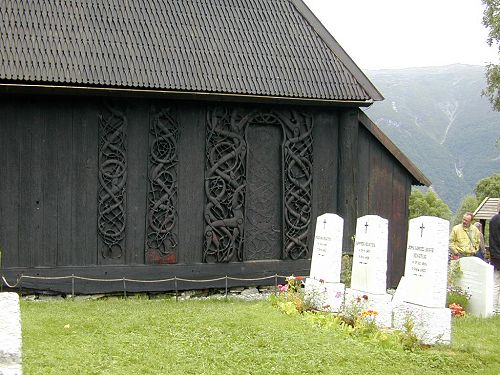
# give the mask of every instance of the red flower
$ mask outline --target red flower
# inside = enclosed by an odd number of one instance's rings
[[[368,296],[367,295],[363,295],[362,297],[364,300],[368,300]]]
[[[305,279],[304,278],[303,276],[298,276],[294,279],[301,281]]]
[[[356,297],[356,301],[359,302],[361,301],[361,298],[360,297]]]
[[[325,304],[324,306],[323,304],[323,309],[327,309],[331,307],[330,306],[329,304]]]
[[[320,279],[319,281],[320,283],[324,283],[325,282],[324,279]]]
[[[458,260],[459,258],[459,256],[457,255],[452,255],[450,259],[453,260]]]

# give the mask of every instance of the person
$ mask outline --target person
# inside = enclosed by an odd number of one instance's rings
[[[490,262],[494,267],[494,303],[493,310],[495,314],[499,314],[500,302],[499,304],[500,292],[500,199],[497,205],[497,213],[490,219],[489,224],[489,242]]]
[[[455,225],[450,234],[449,244],[452,258],[453,257],[474,256],[478,251],[480,243],[480,232],[474,225],[470,225],[473,219],[473,214],[470,212],[466,212],[463,216],[462,224]]]
[[[483,260],[487,259],[486,258],[486,251],[485,247],[484,236],[482,230],[482,225],[480,222],[477,222],[473,225],[479,230],[480,234],[480,239],[479,248],[476,254],[476,256]]]

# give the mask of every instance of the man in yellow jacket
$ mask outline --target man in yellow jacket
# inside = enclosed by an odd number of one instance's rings
[[[451,255],[460,257],[465,256],[474,256],[479,249],[481,234],[477,227],[471,224],[474,215],[470,212],[466,212],[463,216],[462,224],[454,226],[450,234],[450,240],[449,238]]]

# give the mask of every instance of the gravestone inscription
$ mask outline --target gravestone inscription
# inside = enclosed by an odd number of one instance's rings
[[[375,215],[367,215],[362,217],[358,218],[357,222],[353,260],[351,283],[351,288],[375,294],[386,294],[386,288],[387,259],[388,237],[388,220]]]
[[[310,278],[327,282],[340,282],[341,261],[342,251],[343,227],[343,220],[339,215],[327,213],[317,217],[314,241],[312,259],[311,263]]]
[[[343,227],[344,220],[336,214],[325,213],[317,218],[311,264],[310,275],[306,280],[305,291],[305,297],[311,305],[317,309],[334,312],[339,311],[344,299],[345,285],[340,280],[342,249]]]
[[[407,302],[430,307],[444,307],[446,303],[447,279],[449,222],[441,218],[426,216],[421,217],[410,220],[405,269],[405,280],[408,285],[407,293],[404,299]]]

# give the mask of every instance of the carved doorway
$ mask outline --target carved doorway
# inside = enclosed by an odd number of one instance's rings
[[[280,259],[282,250],[282,142],[283,138],[281,126],[257,123],[253,122],[248,125],[246,131],[247,155],[247,171],[246,176],[247,184],[246,195],[244,260]]]
[[[248,111],[240,109],[216,108],[207,114],[207,128],[205,184],[206,203],[204,212],[205,226],[204,237],[203,262],[223,262],[265,259],[289,259],[294,260],[307,257],[309,253],[307,245],[311,221],[312,187],[312,120],[310,115],[293,111]]]

